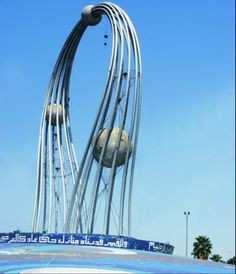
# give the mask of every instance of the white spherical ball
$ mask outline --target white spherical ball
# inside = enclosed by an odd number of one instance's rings
[[[100,22],[102,17],[101,15],[97,16],[95,16],[93,15],[91,10],[93,6],[94,5],[88,5],[84,7],[81,14],[81,19],[82,17],[83,22],[90,26],[92,26],[96,25]]]
[[[119,133],[120,128],[113,128],[110,135],[104,155],[103,159],[101,163],[103,166],[108,167],[112,167],[113,157],[114,157],[115,149]],[[117,154],[116,163],[116,167],[125,164],[126,154],[128,150],[128,144],[129,138],[127,133],[123,130],[122,129],[121,139]],[[99,162],[99,161],[103,146],[105,145],[105,140],[108,129],[105,128],[100,130],[96,138],[96,141],[95,146],[93,151],[93,155],[97,162]],[[132,150],[132,145],[130,145],[129,152],[129,157],[130,157]]]
[[[49,123],[50,115],[50,111],[51,113],[51,125],[55,126],[57,123],[57,111],[58,113],[58,123],[61,124],[63,123],[63,113],[64,109],[62,105],[60,104],[53,103],[52,105],[48,105],[46,112],[46,119]]]

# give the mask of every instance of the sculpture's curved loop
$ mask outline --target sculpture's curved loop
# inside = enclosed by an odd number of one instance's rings
[[[131,204],[132,188],[140,119],[141,101],[141,77],[142,73],[140,51],[136,32],[127,14],[117,6],[111,3],[101,3],[94,6],[87,6],[83,9],[81,19],[72,31],[65,43],[53,71],[47,93],[42,114],[40,129],[36,191],[32,230],[37,231],[44,230],[50,232],[59,232],[101,233],[108,234],[115,230],[118,235],[130,234]],[[88,26],[94,26],[100,22],[102,16],[106,16],[110,23],[112,34],[112,48],[105,90],[102,96],[90,135],[80,164],[77,163],[71,132],[69,110],[69,84],[72,64],[79,42]]]

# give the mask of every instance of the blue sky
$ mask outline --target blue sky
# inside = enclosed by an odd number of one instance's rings
[[[235,200],[234,167],[235,163],[234,144],[235,81],[234,76],[234,0],[157,0],[135,1],[114,0],[114,2],[126,11],[133,22],[139,38],[143,64],[143,99],[141,125],[136,168],[133,207],[133,236],[145,239],[169,242],[175,246],[175,255],[185,255],[185,220],[184,211],[190,211],[189,228],[189,255],[195,236],[206,235],[211,239],[213,246],[212,252],[220,254],[225,260],[234,255],[235,245],[235,216],[234,212]],[[25,231],[30,229],[35,187],[37,150],[40,117],[45,93],[54,64],[66,38],[80,17],[81,10],[85,5],[98,3],[94,1],[17,1],[0,0],[0,80],[1,86],[0,115],[1,131],[0,154],[1,189],[0,194],[0,231],[11,231],[19,227]],[[103,20],[99,25],[88,30],[83,38],[75,61],[71,83],[73,136],[75,140],[79,136],[77,143],[80,152],[85,138],[82,132],[86,126],[83,119],[92,119],[104,83],[110,52],[111,36],[108,40],[108,46],[104,47],[104,33],[110,30],[107,21]]]

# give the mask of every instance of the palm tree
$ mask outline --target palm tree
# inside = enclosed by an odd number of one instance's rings
[[[235,256],[227,260],[227,264],[232,264],[236,265],[236,257]]]
[[[211,254],[212,244],[209,238],[205,236],[198,236],[198,237],[194,239],[196,240],[193,245],[193,249],[192,256],[193,254],[194,258],[202,259],[206,260],[207,258],[208,260],[209,254]]]
[[[221,262],[222,260],[221,261],[222,257],[218,254],[213,254],[210,258],[211,260],[217,262]]]

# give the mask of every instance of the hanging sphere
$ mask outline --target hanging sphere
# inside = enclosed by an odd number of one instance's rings
[[[116,144],[119,134],[119,128],[113,128],[111,132],[103,158],[101,164],[106,167],[112,167],[112,164],[115,151]],[[129,138],[127,133],[123,130],[122,131],[120,143],[117,154],[116,163],[116,167],[123,165],[125,163],[126,155],[128,148],[128,140]],[[105,140],[108,129],[105,128],[100,130],[96,138],[96,143],[93,151],[93,155],[97,162],[99,162],[99,160]],[[129,150],[129,157],[130,157],[132,150],[132,143]]]
[[[63,122],[63,111],[64,109],[62,105],[60,104],[53,103],[52,105],[48,105],[46,112],[46,119],[49,123],[50,113],[51,112],[52,112],[51,115],[51,125],[55,126],[57,123],[57,108],[58,110],[58,124],[62,124]]]

